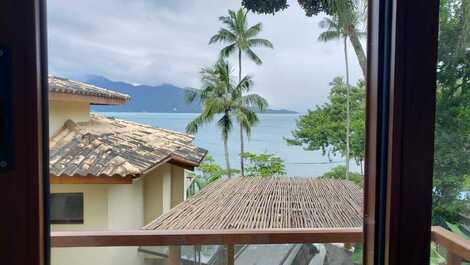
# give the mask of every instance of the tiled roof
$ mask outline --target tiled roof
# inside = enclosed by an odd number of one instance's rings
[[[363,223],[362,213],[363,203],[363,192],[361,188],[352,182],[343,180],[331,180],[312,178],[300,178],[281,177],[277,178],[247,177],[240,177],[226,180],[219,180],[206,187],[188,200],[184,201],[143,228],[149,230],[207,230],[280,229],[315,228],[348,228],[361,227]]]
[[[129,95],[120,93],[110,90],[102,88],[92,85],[80,82],[58,77],[52,76],[48,77],[49,88],[49,92],[78,95],[83,96],[90,96],[102,98],[121,100],[124,102],[128,101],[131,97]]]
[[[118,176],[123,177],[138,176],[166,162],[173,162],[191,167],[196,166],[201,162],[207,151],[192,144],[193,136],[186,134],[115,119],[93,115],[88,123],[76,123],[70,120],[66,122],[63,129],[50,140],[50,175],[55,176]]]

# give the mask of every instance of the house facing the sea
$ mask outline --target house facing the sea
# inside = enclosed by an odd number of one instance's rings
[[[90,105],[108,105],[125,104],[130,98],[126,95],[76,81],[50,76],[49,83],[50,180],[51,186],[50,214],[52,231],[109,230],[129,230],[141,228],[184,200],[185,192],[185,170],[192,170],[201,162],[207,151],[192,144],[193,136],[173,131],[96,115],[90,113]],[[114,247],[110,248],[96,248],[52,249],[52,265],[80,264],[98,264],[102,265],[137,264],[143,262],[138,256],[137,247]]]

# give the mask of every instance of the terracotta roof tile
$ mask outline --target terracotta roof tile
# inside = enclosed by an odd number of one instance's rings
[[[52,76],[48,77],[49,88],[49,92],[53,92],[60,93],[77,95],[86,96],[91,96],[112,99],[127,101],[130,99],[130,95],[120,93],[110,90],[102,88],[92,85],[76,81],[58,77]]]
[[[123,177],[130,176],[137,176],[165,162],[177,161],[190,166],[196,166],[201,162],[207,151],[192,144],[193,136],[186,134],[139,124],[121,120],[92,115],[90,122],[84,123],[78,123],[68,120],[61,131],[50,140],[50,174],[54,176],[119,176]]]

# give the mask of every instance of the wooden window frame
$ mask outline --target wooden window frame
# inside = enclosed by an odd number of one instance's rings
[[[366,114],[365,210],[364,215],[364,264],[382,265],[419,264],[428,264],[430,252],[432,203],[432,185],[434,150],[434,124],[436,84],[437,42],[439,7],[439,0],[369,0],[367,101]]]
[[[433,148],[433,136],[435,97],[435,82],[438,18],[438,0],[369,0],[368,69],[367,107],[365,209],[364,223],[365,239],[365,264],[371,265],[426,264],[429,258]],[[2,183],[0,197],[3,202],[2,212],[9,215],[0,220],[0,264],[49,264],[49,225],[44,216],[48,216],[47,197],[49,185],[48,171],[47,78],[46,0],[0,0],[0,48],[7,48],[12,60],[11,72],[13,127],[14,136],[12,142],[14,149],[12,169],[0,173]]]

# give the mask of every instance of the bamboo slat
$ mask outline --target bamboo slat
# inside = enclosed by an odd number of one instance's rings
[[[218,181],[210,185],[188,200],[183,202],[143,228],[147,230],[226,230],[235,229],[239,230],[248,229],[298,229],[362,227],[362,189],[351,182],[340,180],[322,180],[314,178],[293,178],[281,177],[275,178],[245,177]]]

